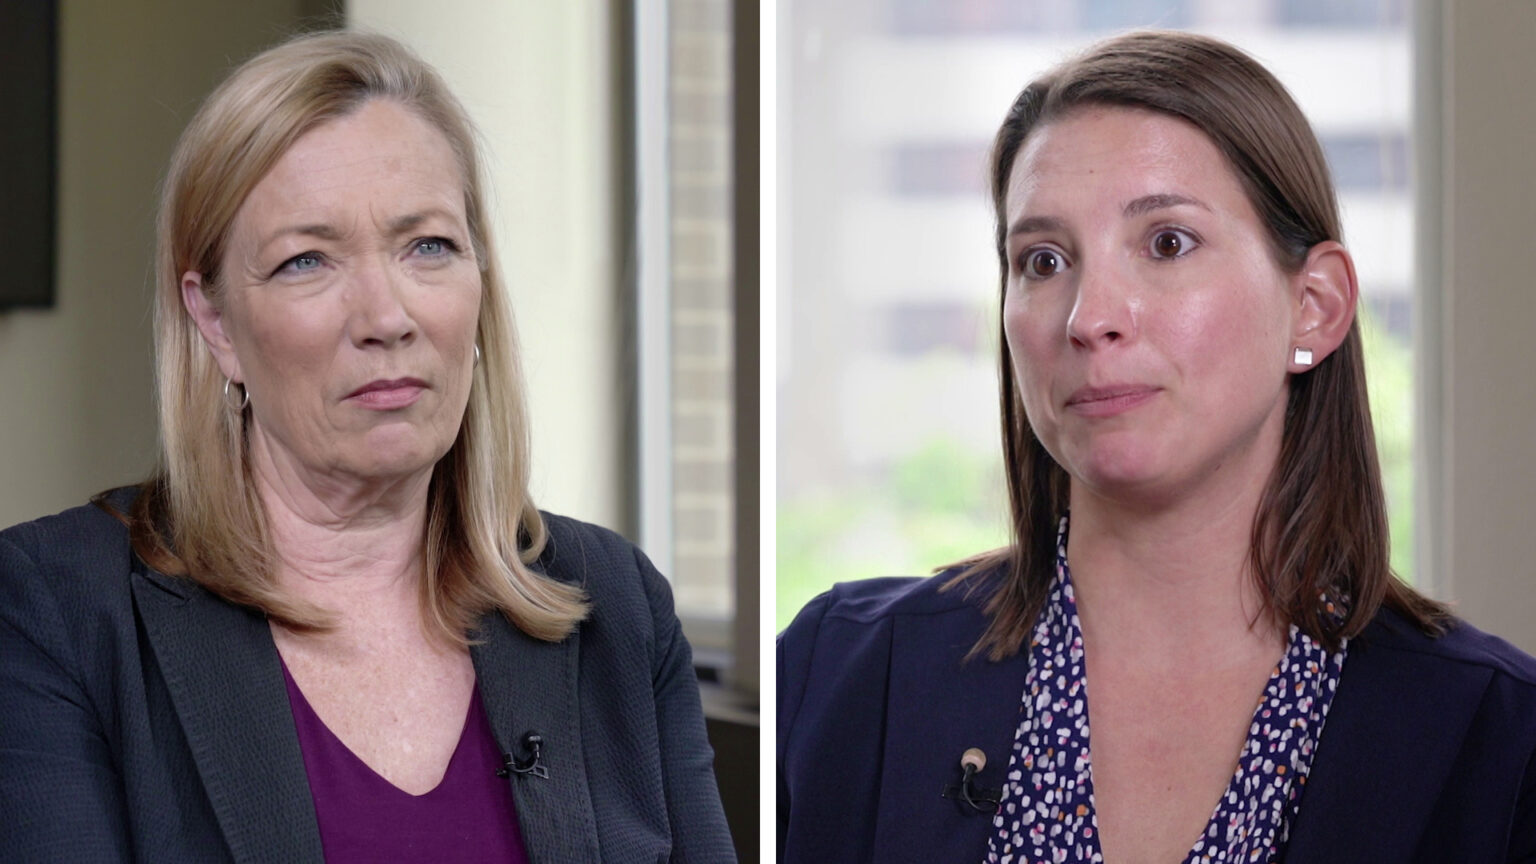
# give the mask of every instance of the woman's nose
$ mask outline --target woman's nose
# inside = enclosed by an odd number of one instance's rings
[[[354,343],[360,346],[375,345],[390,347],[414,338],[417,326],[406,303],[408,288],[407,279],[387,262],[375,259],[359,265],[351,276],[352,283],[349,289],[350,310],[349,321],[350,335]]]
[[[1128,338],[1135,333],[1135,317],[1125,280],[1118,274],[1104,270],[1080,267],[1078,271],[1077,292],[1068,322],[1068,337],[1075,346],[1092,349],[1102,347]]]

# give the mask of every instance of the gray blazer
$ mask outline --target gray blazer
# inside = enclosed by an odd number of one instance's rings
[[[263,615],[225,602],[186,580],[160,575],[132,554],[124,525],[97,507],[81,507],[0,533],[0,861],[294,862],[323,860],[317,824],[275,646]],[[640,552],[612,532],[569,519],[546,515],[551,540],[535,569],[586,587],[593,611],[575,634],[556,645],[529,638],[499,615],[484,618],[471,654],[495,737],[504,752],[518,753],[525,732],[541,733],[547,779],[529,774],[509,778],[527,851],[532,862],[718,862],[735,860],[717,793],[690,652],[673,610],[669,586]]]

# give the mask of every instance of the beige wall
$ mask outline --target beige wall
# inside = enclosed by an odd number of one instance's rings
[[[1441,136],[1430,146],[1440,149],[1439,193],[1443,200],[1442,219],[1422,237],[1430,282],[1439,274],[1439,291],[1425,298],[1438,331],[1425,360],[1425,385],[1440,401],[1429,400],[1428,457],[1438,452],[1441,461],[1421,503],[1441,525],[1429,549],[1438,593],[1455,601],[1466,619],[1536,653],[1536,338],[1536,269],[1531,256],[1536,223],[1536,91],[1525,83],[1536,80],[1536,3],[1442,2],[1426,3],[1439,25]]]
[[[216,4],[198,0],[68,0],[60,4],[60,125],[56,305],[51,309],[0,313],[0,527],[79,503],[99,489],[136,480],[153,465],[155,432],[152,404],[147,275],[152,254],[156,187],[175,138],[205,93],[240,59],[294,30],[301,12],[316,4],[302,0],[248,0]]]

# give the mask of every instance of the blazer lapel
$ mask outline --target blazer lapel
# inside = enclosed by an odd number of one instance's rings
[[[134,600],[210,802],[235,861],[321,861],[323,856],[312,799],[275,646],[263,616],[220,600],[194,584],[139,567],[132,581]]]
[[[899,616],[893,621],[885,748],[873,861],[981,861],[994,814],[977,812],[964,802],[942,797],[943,787],[961,781],[960,757],[970,747],[984,751],[987,764],[973,781],[976,788],[1002,789],[1017,726],[1028,664],[1027,651],[997,663],[981,657],[963,660],[983,626],[977,610],[967,608],[936,615]]]
[[[1318,747],[1285,854],[1287,861],[1408,861],[1419,844],[1446,777],[1450,772],[1492,673],[1484,668],[1479,675],[1461,665],[1419,661],[1422,655],[1392,648],[1392,634],[1374,624],[1350,650]]]
[[[588,789],[577,698],[578,638],[575,634],[556,644],[530,638],[497,613],[483,618],[472,652],[479,687],[501,752],[523,758],[531,755],[522,743],[526,734],[538,733],[543,740],[540,762],[548,775],[514,774],[510,778],[522,834],[531,860],[543,862],[599,862],[596,828]]]

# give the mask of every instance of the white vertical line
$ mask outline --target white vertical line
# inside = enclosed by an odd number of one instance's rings
[[[779,287],[781,252],[778,228],[779,170],[788,171],[789,147],[780,145],[777,125],[779,98],[788,98],[788,62],[781,64],[779,36],[788,23],[790,0],[763,0],[760,6],[759,35],[760,66],[759,95],[760,204],[759,209],[760,364],[759,369],[759,606],[759,679],[760,730],[775,729],[777,687],[762,683],[764,678],[777,677],[772,658],[777,655],[772,639],[776,631],[776,464],[777,396],[780,373],[777,336],[781,297],[785,296]],[[776,735],[759,734],[760,801],[776,801]],[[759,827],[761,861],[773,861],[777,824],[773,806],[761,806]]]

